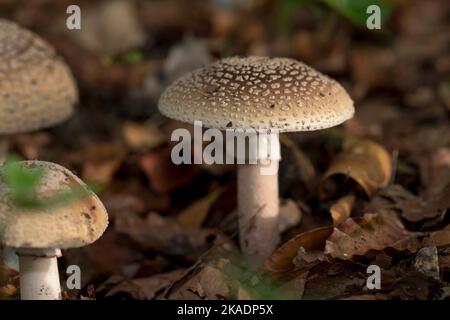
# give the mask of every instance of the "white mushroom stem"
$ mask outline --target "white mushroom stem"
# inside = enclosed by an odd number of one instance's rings
[[[279,142],[278,134],[264,135],[259,134],[258,144],[253,143],[250,139],[249,148],[249,158],[250,164],[244,164],[238,165],[238,210],[240,239],[241,249],[248,262],[253,266],[261,266],[277,247],[279,243],[279,204],[278,181],[278,164],[280,159]]]
[[[57,262],[57,258],[61,256],[61,253],[59,249],[20,249],[16,251],[19,256],[20,276],[20,288],[21,300],[57,300],[61,299],[61,289]]]

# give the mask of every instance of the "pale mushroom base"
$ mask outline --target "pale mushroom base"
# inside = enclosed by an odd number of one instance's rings
[[[261,266],[277,247],[280,241],[279,234],[279,218],[278,173],[268,175],[262,173],[267,164],[246,164],[238,166],[238,206],[240,242],[242,252],[247,261],[253,266]]]
[[[21,300],[61,300],[61,289],[57,262],[57,258],[61,256],[61,253],[59,249],[18,249],[17,253],[19,257],[20,275],[20,290]]]

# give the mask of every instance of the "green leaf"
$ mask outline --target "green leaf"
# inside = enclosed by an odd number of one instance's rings
[[[367,19],[369,16],[366,11],[370,5],[376,5],[380,7],[381,13],[381,17],[383,21],[387,20],[392,12],[393,8],[393,4],[385,0],[323,0],[326,4],[350,20],[356,25],[361,27],[365,27]]]
[[[130,64],[137,64],[141,62],[144,58],[144,56],[142,52],[136,50],[134,51],[129,52],[125,54],[124,53],[123,60],[126,62]]]
[[[15,156],[8,156],[2,169],[2,176],[11,193],[12,200],[19,204],[27,205],[34,202],[35,195],[35,191],[44,173],[42,169],[27,169],[22,167],[19,162],[19,158]]]
[[[50,197],[44,199],[36,196],[36,191],[40,184],[45,172],[42,168],[29,168],[23,167],[20,163],[20,158],[13,156],[8,156],[0,172],[7,187],[10,192],[10,196],[15,205],[32,209],[41,209],[60,206],[70,203],[88,196],[95,191],[100,191],[100,186],[98,185],[80,186],[67,191],[60,192]]]

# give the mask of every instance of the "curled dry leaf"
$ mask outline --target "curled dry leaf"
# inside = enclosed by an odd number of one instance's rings
[[[339,225],[350,217],[351,211],[355,201],[355,196],[351,195],[349,195],[339,199],[335,204],[331,206],[330,211],[333,221],[334,226],[338,226]]]
[[[294,263],[294,259],[302,248],[306,251],[323,250],[326,239],[333,233],[333,229],[330,225],[329,227],[323,227],[311,230],[300,234],[289,240],[276,250],[266,262],[265,265],[267,269],[273,272],[285,272],[291,270],[295,267]]]
[[[369,197],[373,196],[376,189],[387,186],[391,178],[392,170],[391,158],[387,151],[380,145],[368,139],[362,139],[349,141],[345,144],[343,150],[335,159],[325,173],[321,182],[322,191],[325,181],[330,177],[337,174],[345,175],[356,181],[364,190]]]
[[[378,214],[366,214],[362,217],[358,219],[349,218],[343,223],[339,227],[335,227],[333,232],[326,242],[325,253],[331,257],[346,260],[350,259],[355,256],[361,256],[372,250],[380,251],[389,248],[393,248],[399,251],[407,250],[411,252],[415,252],[420,247],[420,243],[417,238],[418,234],[406,230],[398,217],[394,214],[384,213]]]

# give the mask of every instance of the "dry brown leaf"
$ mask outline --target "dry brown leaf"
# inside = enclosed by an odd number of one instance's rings
[[[163,133],[154,125],[150,123],[144,123],[144,124],[128,121],[123,124],[122,130],[124,138],[128,146],[133,150],[152,149],[159,146],[165,142],[165,137]]]
[[[338,226],[339,225],[350,217],[351,211],[355,201],[355,196],[351,195],[349,195],[339,199],[335,204],[331,206],[330,211],[333,221],[334,226]]]
[[[444,228],[444,229],[432,232],[431,233],[423,242],[423,246],[436,246],[438,247],[450,245],[450,224]]]
[[[208,300],[225,299],[229,297],[231,293],[231,288],[232,280],[228,278],[218,265],[213,264],[209,265],[204,265],[180,286],[169,295],[168,299],[173,300],[202,300],[206,299]]]
[[[443,211],[443,203],[442,205],[438,202],[426,202],[413,194],[399,185],[391,185],[386,188],[380,190],[376,197],[369,203],[365,210],[369,212],[375,212],[388,211],[395,212],[399,211],[402,217],[411,222],[418,222],[423,220],[437,217],[441,215]]]
[[[223,192],[223,188],[219,188],[209,193],[206,197],[200,199],[193,203],[181,212],[177,219],[179,224],[188,227],[199,227],[202,225],[206,218],[210,208],[212,205]]]
[[[15,269],[11,269],[4,265],[0,261],[0,300],[7,299],[17,299],[19,292],[18,288],[19,286],[19,274]],[[0,254],[3,254],[2,248],[0,248]]]
[[[132,283],[137,286],[148,300],[153,299],[157,296],[157,294],[163,290],[168,286],[175,280],[182,276],[185,271],[184,269],[177,269],[172,271],[165,273],[158,274],[150,277],[133,279]]]
[[[86,181],[95,182],[106,184],[110,182],[124,160],[127,154],[126,148],[122,144],[112,143],[104,143],[102,144],[94,144],[85,149],[82,153],[83,164],[82,179]]]
[[[276,250],[266,262],[265,265],[267,269],[273,272],[285,272],[294,269],[294,259],[302,246],[306,251],[319,250],[323,250],[326,239],[333,233],[333,229],[330,225],[329,227],[323,227],[311,230],[300,234],[289,240]]]
[[[382,213],[378,214],[366,214],[362,217],[358,219],[349,218],[343,223],[339,227],[335,227],[333,232],[326,242],[325,253],[332,257],[347,260],[355,256],[361,256],[372,250],[380,251],[389,248],[393,248],[399,251],[407,250],[411,252],[415,252],[419,248],[420,244],[417,238],[417,234],[407,231],[399,219],[395,214]]]
[[[139,162],[141,168],[145,172],[154,191],[162,193],[166,193],[187,185],[195,178],[199,171],[197,167],[192,165],[175,165],[171,160],[171,149],[168,147],[162,149],[154,150],[142,156]]]
[[[155,213],[151,213],[144,219],[131,215],[127,216],[121,215],[116,218],[115,225],[117,231],[128,235],[144,248],[153,250],[170,255],[179,256],[183,256],[189,259],[189,255],[194,258],[207,250],[214,242],[217,237],[217,232],[209,229],[189,228],[181,225],[172,219],[163,217]]]
[[[323,191],[324,182],[330,177],[337,174],[342,174],[348,176],[356,181],[364,190],[369,197],[373,196],[376,189],[387,186],[391,178],[392,170],[391,158],[388,152],[380,145],[368,139],[361,139],[347,142],[344,146],[343,150],[333,161],[324,175],[321,181],[321,186]]]
[[[18,288],[13,285],[9,284],[2,287],[0,287],[0,300],[11,298],[17,294],[18,290]]]

